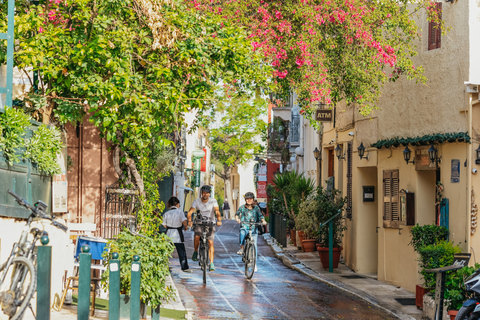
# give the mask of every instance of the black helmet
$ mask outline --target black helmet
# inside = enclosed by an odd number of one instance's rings
[[[250,199],[248,198],[254,199],[255,197],[254,193],[250,192],[247,192],[244,196],[245,199]]]
[[[211,193],[211,186],[207,185],[203,185],[200,190],[200,193],[205,192],[207,193]]]

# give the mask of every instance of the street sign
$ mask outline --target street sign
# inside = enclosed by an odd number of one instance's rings
[[[317,121],[328,122],[332,122],[333,118],[333,110],[331,109],[318,109],[316,110],[315,119]]]
[[[194,183],[195,187],[200,187],[200,173],[202,173],[198,170],[194,171]]]
[[[201,159],[199,158],[194,158],[194,170],[196,170],[200,171],[201,167]]]

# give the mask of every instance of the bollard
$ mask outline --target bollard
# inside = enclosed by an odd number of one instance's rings
[[[155,308],[155,310],[152,306],[152,311],[151,320],[159,320],[160,318],[160,305]]]
[[[42,246],[37,248],[37,310],[37,320],[50,320],[50,307],[51,285],[51,246],[46,246],[49,242],[48,235],[43,235],[40,240]]]
[[[141,269],[140,258],[137,254],[133,258],[131,269],[131,291],[130,320],[140,320],[140,289]]]
[[[83,245],[81,249],[82,253],[80,253],[79,258],[79,273],[78,296],[77,319],[80,320],[89,320],[90,296],[91,268],[91,260],[90,247],[87,245]]]
[[[109,264],[109,302],[109,320],[119,320],[120,316],[120,263],[118,259],[119,255],[115,251],[112,255],[112,259]]]

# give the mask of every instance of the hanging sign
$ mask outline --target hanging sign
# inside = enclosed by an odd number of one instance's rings
[[[199,171],[201,167],[201,162],[200,158],[194,158],[194,170]]]
[[[267,198],[267,191],[266,193],[267,182],[265,181],[258,181],[257,186],[257,198]]]
[[[201,171],[197,170],[195,171],[194,172],[194,183],[195,187],[200,187],[200,172]]]
[[[200,160],[201,160],[201,166],[200,170],[203,172],[206,172],[206,161],[207,163],[206,155],[207,153],[205,148],[203,149],[204,155]]]
[[[315,119],[316,121],[327,122],[332,122],[333,118],[333,110],[331,109],[318,109],[316,110]]]

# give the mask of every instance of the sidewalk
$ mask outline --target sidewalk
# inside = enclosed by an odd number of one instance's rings
[[[290,243],[285,249],[279,246],[276,241],[268,233],[263,235],[265,240],[271,247],[276,257],[283,261],[284,265],[296,270],[318,281],[324,282],[332,286],[361,298],[401,319],[422,319],[423,312],[414,305],[402,305],[396,299],[410,302],[415,300],[415,294],[397,286],[388,284],[377,280],[375,276],[355,273],[341,262],[338,268],[334,269],[333,274],[322,268],[317,251],[313,252],[303,253]]]

